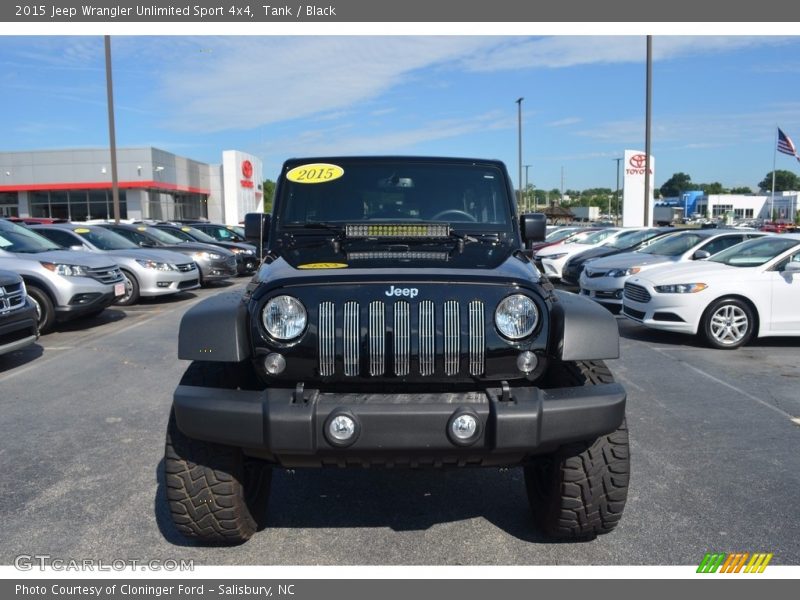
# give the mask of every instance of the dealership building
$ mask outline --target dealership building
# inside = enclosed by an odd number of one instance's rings
[[[258,157],[235,150],[223,151],[220,164],[207,164],[152,147],[117,149],[117,155],[120,216],[124,219],[181,219],[206,218],[214,222],[233,224],[240,223],[245,213],[260,210],[263,198],[262,185],[262,163]],[[39,217],[62,218],[77,221],[96,219],[113,219],[113,204],[110,149],[65,149],[58,150],[15,152],[0,152],[0,216]]]
[[[754,194],[713,194],[707,195],[700,191],[689,191],[676,198],[666,198],[656,204],[680,207],[684,208],[684,213],[687,217],[698,216],[713,218],[721,218],[729,215],[735,219],[752,219],[771,220],[771,214],[778,220],[787,220],[794,221],[795,217],[800,209],[800,192],[794,191],[776,192],[774,198],[770,193]]]

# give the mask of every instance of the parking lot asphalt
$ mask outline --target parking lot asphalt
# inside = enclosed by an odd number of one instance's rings
[[[711,350],[690,337],[647,330],[619,316],[622,358],[608,362],[627,390],[633,478],[622,524],[610,534],[585,543],[552,543],[535,532],[525,496],[521,469],[420,471],[398,470],[278,470],[273,480],[268,527],[247,543],[235,548],[205,548],[186,543],[173,529],[167,513],[161,467],[164,435],[173,391],[188,363],[176,359],[178,325],[183,312],[209,294],[245,286],[241,279],[229,286],[194,291],[181,297],[108,310],[96,318],[63,325],[31,347],[0,358],[0,502],[3,526],[0,538],[0,564],[11,564],[18,554],[44,554],[63,559],[194,559],[196,564],[408,565],[698,564],[707,551],[773,552],[772,564],[800,564],[800,539],[797,516],[800,487],[800,426],[791,420],[800,416],[800,339],[762,340],[737,351]]]

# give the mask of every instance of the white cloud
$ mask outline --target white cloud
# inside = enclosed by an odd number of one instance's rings
[[[577,117],[568,117],[563,119],[557,120],[546,124],[546,126],[551,127],[562,127],[571,125],[576,124],[582,121],[582,119]]]
[[[530,68],[560,68],[591,64],[637,63],[645,61],[646,54],[645,36],[558,36],[545,38],[527,39],[513,38],[480,54],[475,54],[463,61],[465,68],[475,71],[494,71]],[[657,61],[692,55],[725,52],[757,46],[783,44],[791,39],[763,36],[755,37],[730,37],[708,36],[693,37],[675,36],[656,36],[653,40],[653,60]]]
[[[201,44],[211,52],[196,52],[163,71],[161,78],[162,93],[176,109],[170,120],[173,127],[184,130],[222,131],[228,129],[244,129],[364,106],[397,85],[407,82],[416,70],[453,61],[495,44],[497,39],[481,37],[387,37],[224,38],[203,39]]]

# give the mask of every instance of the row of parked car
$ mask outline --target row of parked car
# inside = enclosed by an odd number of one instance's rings
[[[712,348],[736,349],[757,337],[800,335],[800,234],[783,234],[735,229],[612,228],[592,231],[582,229],[553,231],[543,243],[533,249],[534,261],[543,273],[603,305],[647,327],[701,336]]]
[[[0,218],[0,355],[35,342],[39,334],[48,332],[56,322],[98,314],[111,304],[130,305],[146,297],[156,297],[182,292],[240,275],[252,274],[258,267],[260,259],[255,247],[244,242],[243,232],[234,227],[207,223],[142,222],[122,223],[78,223],[31,219],[26,223],[17,223]]]

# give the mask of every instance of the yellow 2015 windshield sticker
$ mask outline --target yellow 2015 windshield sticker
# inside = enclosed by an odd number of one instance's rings
[[[344,169],[336,165],[324,163],[313,163],[298,166],[292,169],[286,174],[286,178],[290,181],[303,184],[311,184],[326,183],[341,178],[344,174]]]
[[[74,230],[74,232],[78,234],[86,234],[91,233],[91,230],[86,228],[79,228]]]
[[[333,269],[346,268],[349,266],[343,263],[333,263],[322,262],[318,263],[312,263],[299,265],[297,268],[300,269]]]

